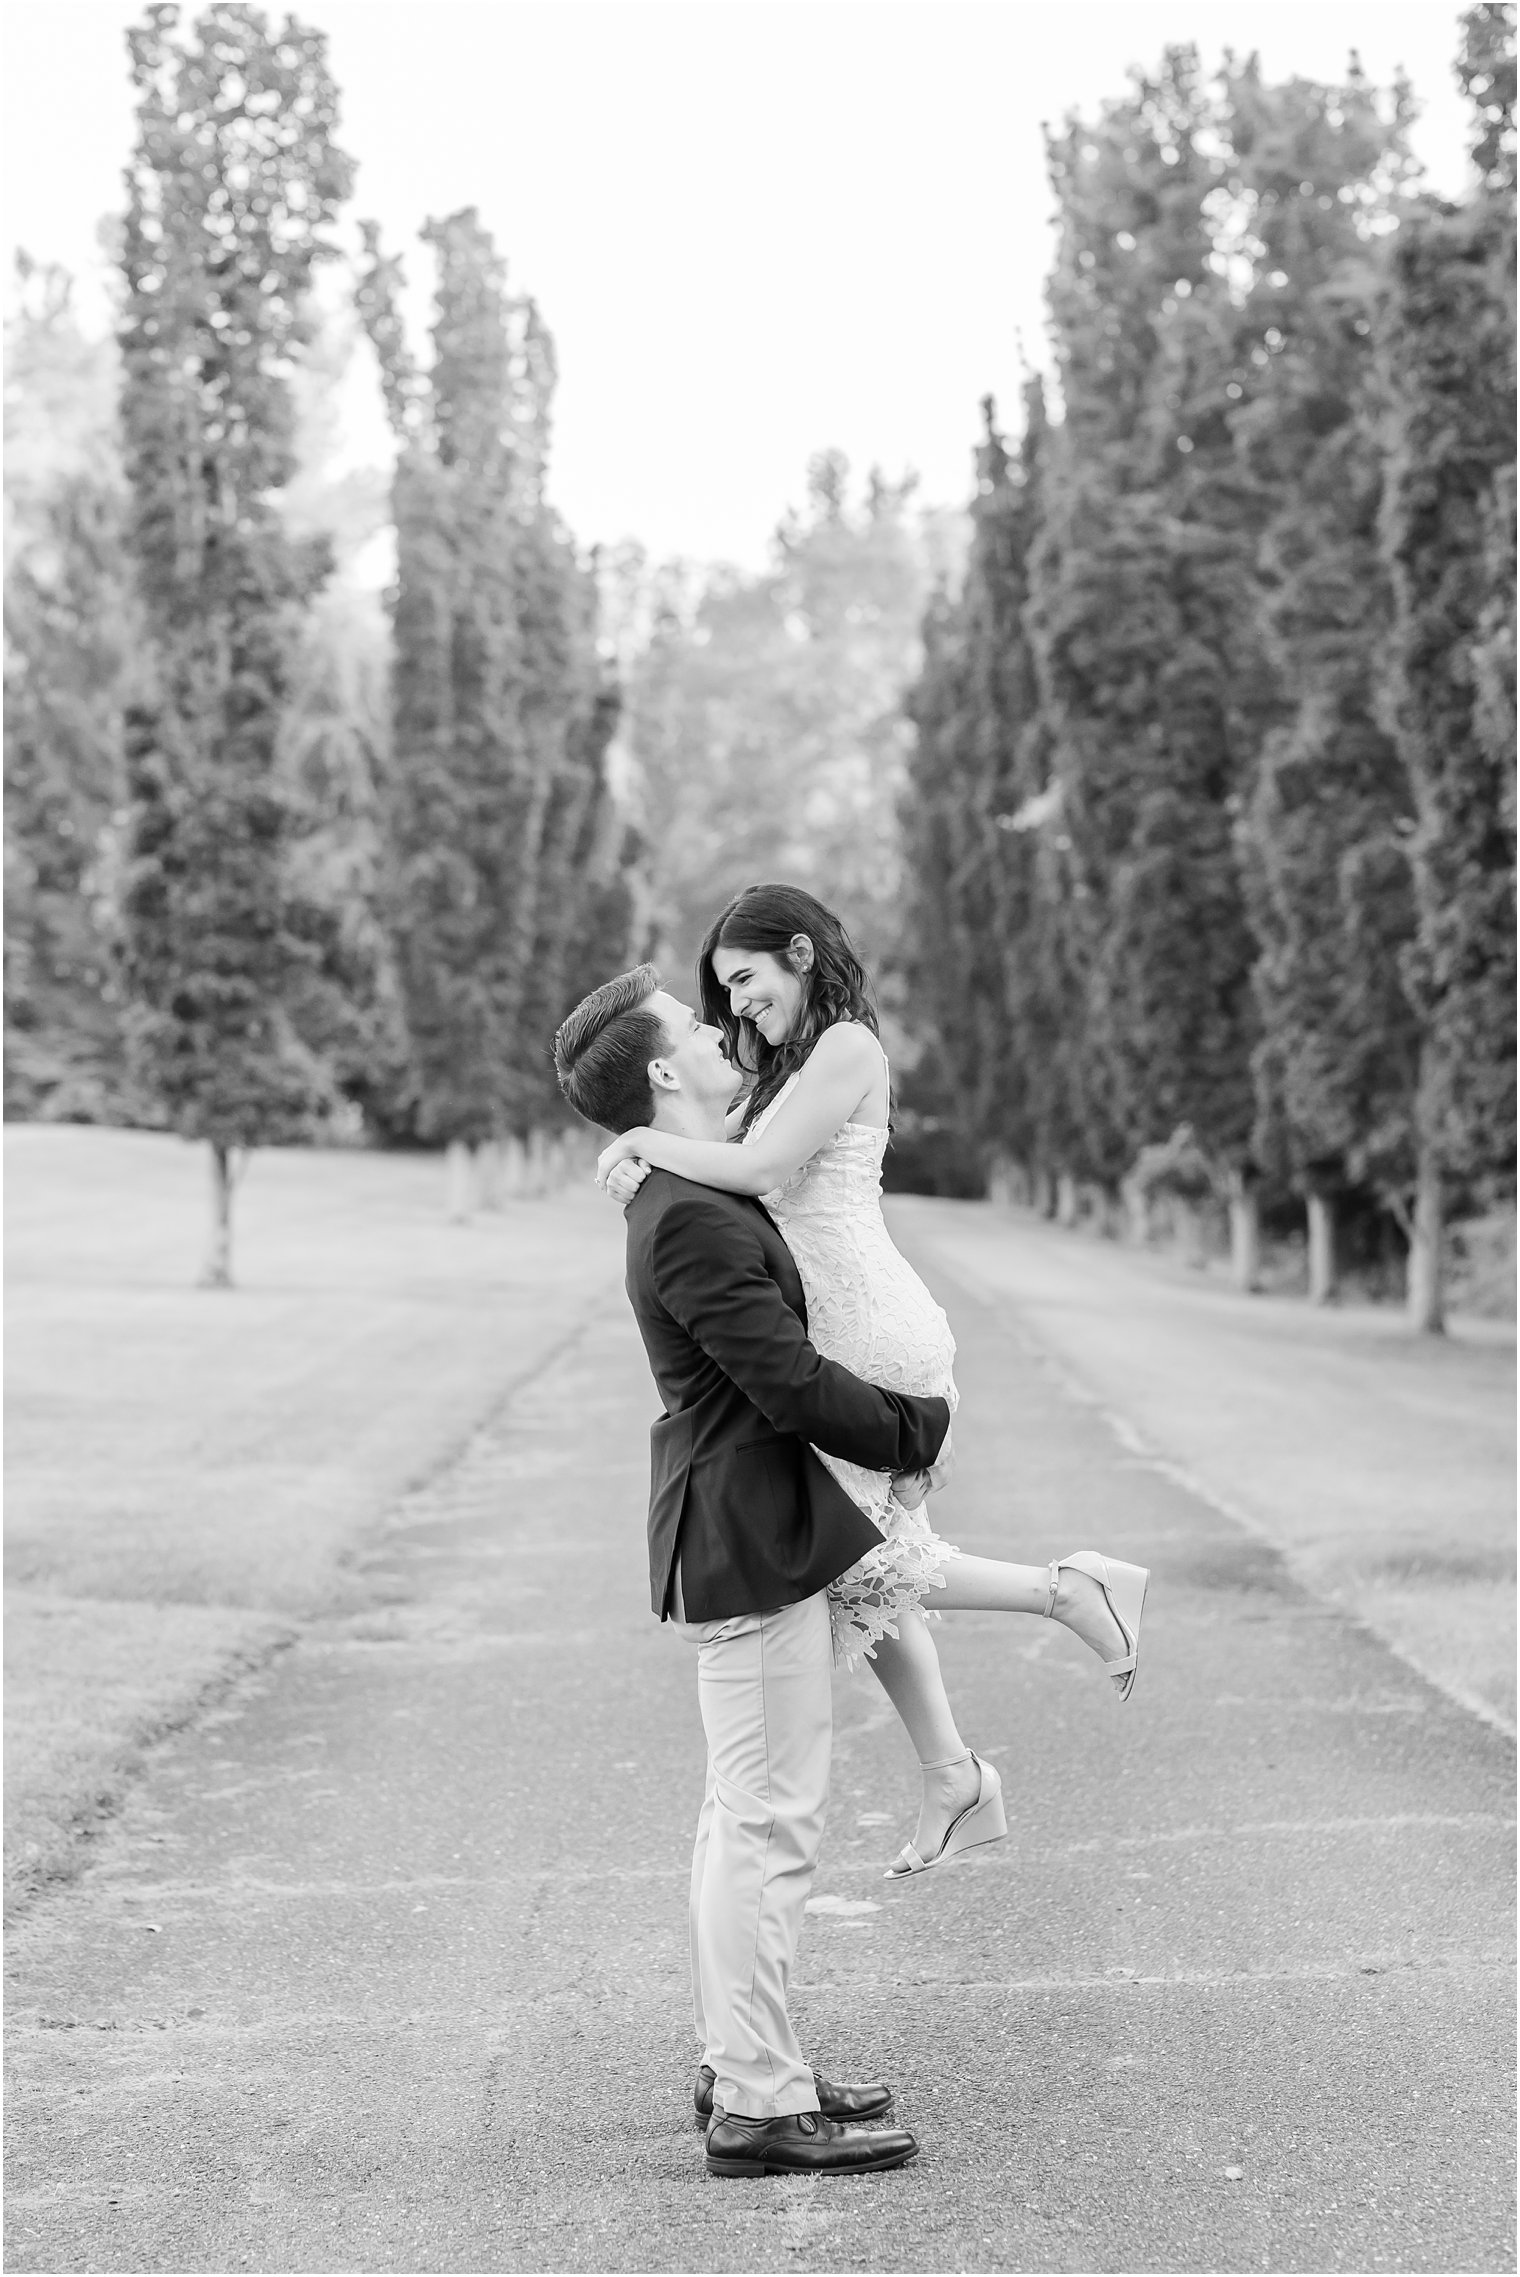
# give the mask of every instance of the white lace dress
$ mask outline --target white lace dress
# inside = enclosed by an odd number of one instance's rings
[[[946,1397],[953,1411],[959,1399],[953,1380],[954,1342],[945,1314],[892,1242],[881,1209],[881,1169],[888,1131],[849,1122],[781,1187],[761,1197],[793,1254],[805,1292],[810,1338],[819,1352],[865,1381],[889,1390]],[[890,1474],[872,1471],[819,1451],[821,1459],[882,1533],[882,1542],[829,1588],[835,1656],[850,1666],[884,1634],[897,1635],[897,1616],[944,1582],[943,1564],[960,1553],[934,1533],[923,1510],[905,1510],[892,1495]],[[744,1144],[757,1139],[800,1079],[794,1075],[745,1132]]]

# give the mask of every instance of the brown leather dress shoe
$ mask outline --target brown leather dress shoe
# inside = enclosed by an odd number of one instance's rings
[[[878,2118],[890,2110],[893,2100],[892,2088],[881,2082],[845,2084],[831,2082],[815,2070],[813,2074],[820,2110],[825,2116],[838,2121],[857,2121]],[[715,2073],[705,2064],[699,2068],[694,2093],[694,2104],[698,2125],[705,2129],[714,2112]]]
[[[806,2112],[767,2119],[751,2119],[725,2114],[714,2118],[706,2137],[706,2171],[716,2176],[749,2177],[777,2174],[861,2173],[898,2167],[918,2154],[917,2140],[906,2130],[873,2129],[839,2124],[820,2113]]]

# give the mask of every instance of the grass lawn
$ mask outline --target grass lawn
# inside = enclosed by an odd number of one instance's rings
[[[291,1150],[258,1154],[237,1196],[233,1291],[197,1289],[209,1210],[206,1151],[162,1135],[64,1126],[14,1126],[7,1131],[6,1891],[9,1901],[69,1866],[81,1833],[118,1792],[144,1740],[181,1719],[230,1674],[265,1657],[306,1618],[344,1601],[344,1551],[400,1494],[452,1454],[483,1415],[600,1303],[617,1299],[622,1268],[621,1217],[586,1184],[548,1201],[515,1201],[463,1228],[443,1221],[443,1172],[437,1157]]]

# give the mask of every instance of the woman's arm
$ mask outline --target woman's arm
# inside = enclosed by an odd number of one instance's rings
[[[754,1144],[694,1140],[645,1127],[628,1131],[612,1143],[598,1161],[598,1178],[603,1181],[618,1161],[634,1156],[705,1186],[756,1197],[781,1185],[829,1141],[868,1098],[881,1066],[881,1046],[865,1027],[844,1022],[824,1032],[806,1060],[795,1088]]]
[[[598,1183],[610,1197],[626,1210],[653,1166],[649,1160],[627,1154],[613,1162],[610,1147],[608,1153],[609,1166],[604,1174],[599,1164]],[[744,1105],[743,1100],[729,1111],[725,1119],[726,1138],[731,1142],[741,1139],[744,1119]]]

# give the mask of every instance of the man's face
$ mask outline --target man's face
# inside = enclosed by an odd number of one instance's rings
[[[715,1026],[703,1024],[694,1010],[661,989],[648,998],[646,1006],[662,1020],[668,1040],[667,1049],[652,1066],[673,1078],[680,1092],[696,1104],[727,1107],[740,1090],[742,1078],[724,1054],[722,1032]],[[652,1073],[651,1084],[656,1101],[671,1087]]]

